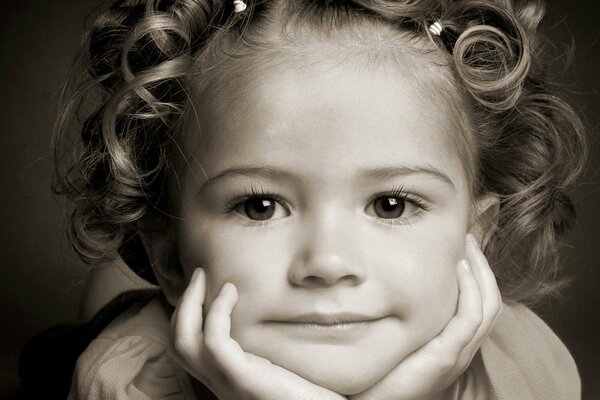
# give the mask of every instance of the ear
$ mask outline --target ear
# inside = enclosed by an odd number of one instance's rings
[[[500,207],[500,201],[497,195],[490,194],[480,197],[475,200],[474,207],[469,224],[469,230],[476,238],[482,249],[485,248],[491,239],[497,226],[497,219]]]
[[[139,235],[144,246],[154,273],[161,288],[168,302],[174,307],[178,304],[179,299],[183,293],[186,287],[186,282],[183,270],[178,260],[176,249],[173,245],[173,240],[165,233],[147,233]]]

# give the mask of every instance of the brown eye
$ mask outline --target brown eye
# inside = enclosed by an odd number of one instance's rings
[[[253,220],[267,220],[272,218],[275,212],[276,204],[274,200],[267,198],[254,197],[247,200],[243,203],[244,210],[244,214],[249,218]]]
[[[373,203],[374,212],[378,217],[386,219],[392,219],[399,218],[403,214],[405,207],[405,200],[395,197],[380,197],[375,199]]]

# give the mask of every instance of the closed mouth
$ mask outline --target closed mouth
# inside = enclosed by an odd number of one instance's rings
[[[312,343],[331,343],[337,345],[350,341],[361,340],[369,335],[376,323],[384,318],[345,313],[309,313],[286,318],[265,321],[267,325],[288,336]]]
[[[320,327],[335,327],[352,326],[370,323],[382,319],[382,317],[376,317],[363,315],[352,313],[307,313],[275,320],[268,320],[269,323],[276,323],[290,325],[300,325]]]

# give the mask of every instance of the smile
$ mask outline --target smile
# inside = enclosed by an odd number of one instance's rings
[[[308,313],[280,320],[269,320],[265,323],[289,336],[310,340],[316,340],[321,341],[330,339],[335,341],[344,340],[357,339],[367,334],[376,323],[382,319],[381,317],[371,317],[362,315],[347,313],[330,314]]]

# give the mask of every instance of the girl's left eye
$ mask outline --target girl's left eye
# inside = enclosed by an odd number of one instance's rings
[[[399,217],[403,214],[405,207],[405,201],[402,199],[394,197],[380,197],[375,199],[373,203],[373,207],[376,215],[381,218],[388,219],[394,219]]]
[[[285,217],[289,215],[289,211],[274,198],[265,196],[260,197],[256,196],[248,197],[236,205],[233,209],[236,213],[251,220],[260,221],[265,221]]]
[[[417,217],[422,210],[428,210],[428,205],[417,199],[411,199],[404,195],[385,195],[374,198],[368,205],[365,210],[367,214],[374,216],[378,219],[383,220],[387,223],[395,224],[400,223],[407,223],[411,222],[413,218]]]

